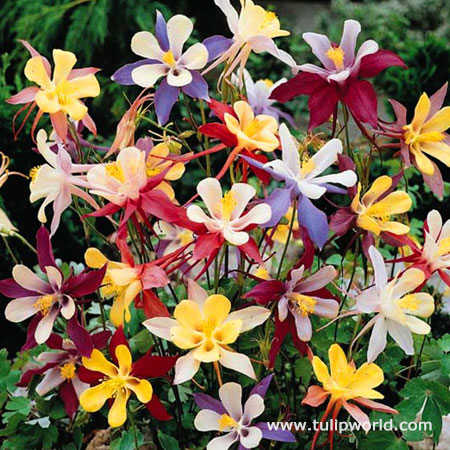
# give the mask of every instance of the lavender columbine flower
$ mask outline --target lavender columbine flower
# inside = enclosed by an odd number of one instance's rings
[[[337,139],[332,139],[310,158],[304,156],[301,161],[297,146],[286,125],[282,124],[279,129],[282,151],[282,160],[276,159],[263,164],[249,158],[242,156],[248,163],[268,172],[276,181],[285,181],[285,187],[275,189],[265,201],[272,209],[272,218],[264,226],[271,227],[275,226],[286,212],[294,199],[298,199],[298,222],[307,229],[312,240],[322,249],[327,239],[329,228],[326,214],[313,205],[310,199],[320,199],[326,192],[341,193],[346,193],[345,189],[336,187],[329,183],[335,183],[348,187],[355,185],[358,179],[354,171],[348,170],[335,174],[320,175],[338,160],[338,155],[342,153],[342,142]]]
[[[160,78],[164,78],[155,93],[154,104],[159,123],[163,125],[168,121],[171,111],[181,92],[191,97],[208,101],[208,84],[198,71],[206,66],[209,61],[217,57],[231,45],[231,40],[214,35],[203,43],[196,43],[183,53],[183,46],[193,31],[193,23],[189,18],[183,15],[175,15],[166,23],[161,13],[157,11],[155,34],[145,31],[138,32],[132,37],[131,48],[134,53],[145,58],[135,63],[125,65],[113,74],[112,79],[119,84],[126,85],[136,84],[145,88],[153,86]]]
[[[200,431],[218,431],[227,433],[211,440],[205,450],[226,450],[237,441],[239,445],[238,450],[244,450],[258,447],[262,439],[285,442],[296,442],[294,435],[288,430],[269,430],[267,423],[263,422],[252,424],[253,420],[264,412],[264,397],[271,381],[273,375],[269,375],[253,388],[243,408],[242,405],[242,388],[239,384],[232,382],[224,384],[219,390],[220,402],[206,394],[200,393],[194,394],[194,400],[201,410],[197,415],[194,422],[195,428]]]

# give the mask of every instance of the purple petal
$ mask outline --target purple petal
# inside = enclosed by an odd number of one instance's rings
[[[166,52],[170,49],[170,45],[167,32],[167,25],[165,20],[161,12],[157,10],[156,14],[155,35],[157,39],[162,51]]]
[[[285,442],[296,442],[295,437],[292,432],[285,430],[269,430],[268,424],[265,422],[261,422],[253,425],[258,428],[262,431],[263,437],[265,439],[276,441]]]
[[[63,402],[66,413],[71,420],[73,419],[76,412],[78,410],[79,402],[78,398],[73,385],[71,381],[67,381],[62,384],[59,390],[59,394]]]
[[[90,358],[91,354],[94,347],[90,336],[87,330],[80,325],[76,316],[76,313],[67,323],[67,332],[70,338],[73,342],[81,355]]]
[[[264,399],[265,396],[270,384],[274,374],[270,374],[260,381],[251,391],[249,397],[255,394],[259,395]]]
[[[347,192],[348,192],[346,188],[342,188],[329,184],[325,183],[321,185],[326,188],[329,193],[343,194],[347,194]]]
[[[280,181],[286,181],[284,177],[280,174],[269,167],[266,167],[265,164],[252,158],[242,155],[239,156],[244,159],[248,164],[264,171],[270,174],[275,180]]]
[[[298,222],[307,229],[309,235],[314,243],[321,249],[327,240],[329,228],[326,214],[313,205],[309,198],[304,195],[299,196],[298,213]]]
[[[31,349],[37,346],[37,343],[35,339],[35,332],[38,325],[42,317],[42,315],[40,314],[36,314],[33,318],[28,326],[27,333],[26,341],[23,346],[22,346],[20,351],[23,352],[23,351]]]
[[[21,287],[12,277],[8,279],[2,280],[0,282],[0,293],[5,296],[9,298],[17,298],[35,296],[39,296],[39,294],[33,291],[31,291]]]
[[[230,38],[226,38],[220,35],[215,35],[205,39],[203,42],[208,51],[208,63],[225,53],[234,42],[234,40]]]
[[[220,414],[228,414],[221,402],[206,394],[202,393],[197,393],[192,396],[194,396],[194,400],[197,405],[200,409],[204,409],[214,411]]]
[[[86,271],[81,272],[79,275],[71,277],[64,286],[64,292],[74,298],[82,297],[96,291],[101,284],[103,280],[106,270],[106,264],[104,267],[98,270]]]
[[[431,108],[429,113],[427,119],[432,117],[434,114],[440,110],[444,102],[447,93],[448,83],[447,81],[443,86],[430,97]]]
[[[116,71],[111,77],[112,80],[121,85],[136,85],[132,78],[131,74],[134,69],[143,65],[150,64],[155,64],[160,62],[155,60],[149,59],[144,59],[137,62],[128,64],[125,65]]]
[[[271,219],[269,221],[262,225],[262,227],[272,227],[278,224],[282,217],[288,210],[291,204],[293,191],[293,187],[277,188],[275,189],[264,202],[268,204],[271,207],[272,213]]]
[[[46,271],[45,266],[51,266],[56,267],[56,263],[54,259],[53,251],[49,231],[43,226],[41,226],[37,233],[36,238],[37,251],[39,264],[40,269],[45,273]]]
[[[155,93],[154,101],[155,105],[156,114],[160,125],[165,125],[168,121],[171,111],[178,98],[180,92],[180,88],[171,86],[167,83],[167,79],[164,79]]]
[[[189,96],[196,99],[202,99],[206,101],[210,100],[208,92],[208,85],[205,79],[201,75],[198,71],[190,71],[192,78],[192,82],[182,88],[182,91]]]

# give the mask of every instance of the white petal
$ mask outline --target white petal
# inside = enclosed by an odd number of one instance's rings
[[[368,40],[363,43],[360,47],[357,53],[352,70],[352,71],[359,70],[360,64],[363,57],[377,52],[379,47],[377,43],[376,42],[372,40]]]
[[[201,287],[197,282],[190,278],[188,280],[188,289],[187,287],[188,295],[188,299],[193,301],[197,303],[200,307],[201,311],[203,308],[204,303],[208,297],[209,296],[206,290]]]
[[[167,23],[167,31],[171,52],[172,50],[175,60],[178,60],[182,53],[182,49],[184,44],[187,40],[191,34],[193,29],[193,24],[191,20],[187,17],[183,15],[174,15]]]
[[[347,170],[336,174],[331,174],[323,176],[317,177],[309,181],[316,183],[333,183],[340,184],[346,187],[350,187],[355,185],[357,181],[357,176],[355,172],[351,170]]]
[[[265,203],[260,203],[251,209],[248,213],[241,217],[231,222],[233,229],[237,230],[241,230],[247,227],[252,224],[261,224],[265,223],[271,219],[272,213],[271,206]]]
[[[392,290],[392,298],[397,299],[402,297],[406,294],[410,293],[416,288],[424,282],[425,276],[423,272],[419,269],[415,268],[412,268],[405,271],[400,277],[395,284]]]
[[[50,149],[46,141],[47,141],[47,136],[46,131],[42,129],[38,131],[37,138],[37,143],[38,151],[51,166],[56,167],[56,164],[57,154]]]
[[[145,58],[154,59],[162,61],[163,53],[155,36],[147,31],[142,31],[135,34],[132,39],[131,44],[131,48],[134,53]]]
[[[248,331],[263,323],[270,317],[271,313],[269,309],[259,306],[250,306],[233,312],[227,317],[226,322],[237,320],[241,320],[242,324],[241,333]]]
[[[302,194],[306,195],[308,198],[313,199],[318,199],[324,195],[326,193],[327,189],[324,187],[313,183],[308,181],[300,181],[297,183],[298,187]]]
[[[172,86],[176,87],[180,87],[188,85],[192,82],[192,75],[189,70],[177,67],[176,69],[170,70],[167,76],[167,83]]]
[[[339,139],[330,139],[311,159],[315,165],[314,169],[307,175],[307,178],[313,178],[323,172],[333,164],[337,161],[337,155],[342,153],[343,148],[342,143]]]
[[[207,216],[203,210],[197,205],[191,205],[187,207],[186,213],[188,218],[192,221],[197,223],[212,224],[216,223],[215,219],[211,219],[211,217]]]
[[[386,268],[384,260],[380,252],[372,245],[369,249],[369,253],[373,267],[374,271],[375,279],[375,283],[379,291],[383,290],[386,285],[388,280]]]
[[[380,301],[378,292],[376,286],[372,286],[372,287],[365,290],[360,293],[356,298],[356,310],[366,313],[372,313],[376,311],[379,306]]]
[[[231,369],[244,374],[253,379],[257,378],[250,360],[246,355],[240,353],[228,351],[221,348],[222,355],[219,361],[224,367]]]
[[[66,303],[61,309],[61,313],[65,319],[70,320],[68,319],[72,318],[75,313],[75,304],[74,300],[70,297],[69,296],[65,296],[65,298],[62,302],[66,301]]]
[[[240,437],[240,442],[245,448],[250,449],[258,447],[262,438],[262,432],[259,428],[255,427],[249,427],[241,430]]]
[[[46,266],[45,268],[48,279],[50,284],[54,290],[55,291],[57,291],[61,288],[63,279],[60,270],[53,266]]]
[[[200,361],[197,361],[193,356],[193,350],[186,355],[178,359],[175,366],[175,376],[173,382],[175,385],[183,383],[188,380],[192,379],[199,369],[200,365]]]
[[[187,68],[191,70],[196,70],[201,69],[207,64],[208,60],[208,50],[202,43],[197,43],[192,46],[184,53],[180,59],[179,63]]]
[[[210,410],[204,409],[199,412],[195,418],[194,423],[195,428],[199,431],[205,432],[210,431],[219,431],[220,429],[219,423],[221,416],[217,412]]]
[[[264,411],[265,407],[263,398],[257,394],[252,394],[247,400],[244,406],[244,413],[242,421],[243,425],[248,426],[255,418],[260,416]]]
[[[427,224],[429,229],[429,233],[432,238],[436,241],[437,240],[442,228],[442,218],[440,214],[437,210],[433,210],[428,213],[427,218]]]
[[[228,450],[232,444],[238,440],[238,436],[239,436],[237,432],[232,432],[225,435],[218,437],[215,438],[209,442],[206,448],[206,450]]]
[[[376,360],[379,354],[385,349],[387,341],[387,331],[386,322],[385,318],[380,314],[378,318],[375,322],[369,342],[367,357],[368,362],[371,363]]]
[[[12,322],[17,323],[27,319],[35,314],[38,310],[32,305],[37,301],[38,297],[25,297],[11,300],[6,307],[4,312],[6,319]]]
[[[178,322],[173,319],[165,317],[156,317],[147,320],[143,322],[143,325],[153,334],[161,338],[166,340],[171,341],[170,330],[173,326],[177,326]]]
[[[298,149],[292,136],[289,131],[287,126],[284,123],[280,125],[279,134],[281,142],[282,152],[282,160],[289,168],[296,177],[299,174],[300,168],[300,158]]]
[[[239,246],[243,245],[247,243],[249,239],[249,237],[248,233],[235,231],[229,227],[226,227],[223,231],[223,235],[226,241],[233,245],[238,246]]]
[[[344,60],[345,66],[351,65],[354,60],[357,38],[361,30],[361,26],[359,22],[355,20],[346,20],[344,23],[344,28],[342,36],[340,43],[340,46],[344,52]]]
[[[332,74],[327,77],[327,80],[330,80],[338,82],[338,83],[344,81],[350,76],[351,72],[350,70],[343,70],[337,73],[333,74]]]
[[[431,330],[431,328],[429,324],[428,324],[424,321],[416,317],[408,315],[406,315],[406,325],[411,331],[412,332],[416,334],[424,335],[428,334]]]
[[[323,317],[332,319],[336,317],[339,311],[339,304],[336,300],[332,299],[325,299],[317,298],[314,310],[314,314]]]
[[[232,33],[236,34],[238,30],[238,25],[239,17],[237,12],[235,8],[231,5],[230,0],[214,0],[215,4],[220,8],[226,17],[229,28]]]
[[[407,355],[413,355],[414,351],[413,340],[411,332],[408,327],[402,325],[397,322],[387,319],[386,318],[386,323],[388,331],[391,336],[395,341],[403,350]]]
[[[51,292],[50,286],[42,280],[33,272],[27,267],[23,265],[19,264],[14,266],[12,273],[13,279],[22,287],[31,291],[35,291],[43,294]]]
[[[298,285],[303,276],[304,271],[305,267],[302,265],[300,268],[292,270],[291,273],[291,278],[288,283],[289,283],[290,290],[291,290],[295,289],[293,288]]]
[[[135,84],[136,84],[142,87],[152,87],[156,83],[159,78],[167,73],[167,66],[163,64],[147,64],[136,68],[132,71],[131,76]]]
[[[219,397],[223,405],[228,413],[234,420],[238,422],[241,420],[243,412],[242,407],[242,387],[237,383],[233,382],[229,382],[224,384],[219,390]]]
[[[197,192],[204,202],[209,211],[211,216],[220,219],[221,215],[216,213],[217,205],[221,205],[222,193],[222,189],[220,183],[217,179],[213,178],[207,178],[200,181],[197,186]]]
[[[37,385],[35,390],[38,395],[43,396],[53,389],[61,384],[65,381],[63,377],[61,377],[59,367],[55,367],[47,371],[41,382]]]
[[[297,334],[298,338],[303,341],[306,342],[310,341],[312,334],[312,327],[310,319],[308,315],[304,316],[294,311],[294,316]]]
[[[231,218],[233,220],[240,217],[250,200],[255,196],[256,192],[254,187],[246,183],[236,183],[232,185],[231,191],[233,194],[234,200],[236,201],[236,205],[232,213]]]
[[[333,281],[337,274],[337,273],[333,266],[325,266],[315,273],[309,277],[297,284],[295,288],[295,292],[312,292],[322,288],[332,281]]]
[[[58,315],[59,311],[59,307],[52,307],[48,313],[41,319],[37,326],[35,333],[35,339],[38,344],[44,343],[49,337],[52,331],[53,325]]]

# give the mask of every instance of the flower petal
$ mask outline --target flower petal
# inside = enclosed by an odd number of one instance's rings
[[[136,68],[131,72],[131,76],[134,82],[138,85],[142,87],[153,87],[159,78],[163,76],[167,73],[167,67],[163,64],[146,64]]]
[[[159,60],[157,61],[162,61],[163,53],[155,36],[149,32],[145,31],[142,31],[135,34],[132,39],[131,44],[131,48],[134,53],[145,58],[151,58]]]
[[[231,369],[244,374],[253,379],[257,378],[250,360],[246,355],[240,353],[228,351],[222,348],[221,351],[222,355],[219,361],[224,367]]]
[[[174,379],[173,384],[177,385],[189,380],[196,374],[199,369],[200,365],[200,361],[196,360],[193,356],[193,352],[191,351],[186,355],[180,358],[178,358],[175,367],[175,375]]]
[[[97,371],[102,373],[112,378],[117,376],[119,372],[116,366],[107,360],[103,354],[97,349],[94,349],[91,354],[91,358],[82,357],[83,366],[92,371]]]
[[[122,389],[118,391],[116,396],[108,414],[108,422],[111,427],[119,427],[124,424],[127,418],[127,412],[126,407],[128,399],[130,395],[130,391],[128,389],[124,390]]]
[[[148,403],[152,399],[153,391],[152,385],[149,381],[133,377],[127,379],[126,387],[134,392],[141,403]]]
[[[242,321],[242,326],[240,332],[241,333],[245,332],[254,328],[260,325],[266,321],[270,316],[272,312],[268,309],[263,307],[257,306],[250,306],[233,312],[228,315],[226,322],[238,320]]]
[[[183,15],[174,15],[167,23],[167,32],[170,45],[170,48],[176,61],[179,59],[182,53],[182,49],[184,44],[187,40],[191,34],[193,29],[193,24],[191,20],[187,17]]]
[[[238,422],[241,420],[243,412],[242,407],[242,388],[240,384],[234,382],[230,382],[224,384],[219,390],[219,397],[228,413],[234,420]]]
[[[200,43],[196,43],[187,50],[181,57],[179,61],[180,64],[184,65],[187,69],[194,70],[202,69],[206,65],[208,61],[208,51],[204,45]]]
[[[199,431],[205,432],[210,431],[219,431],[220,429],[219,422],[221,418],[221,415],[214,411],[207,409],[202,409],[196,416],[194,420],[194,424],[195,428]]]

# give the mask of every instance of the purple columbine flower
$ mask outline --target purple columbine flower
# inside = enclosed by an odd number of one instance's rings
[[[272,219],[262,226],[271,227],[275,226],[286,213],[294,199],[298,199],[298,222],[307,229],[308,233],[313,241],[321,249],[327,240],[329,228],[326,214],[315,206],[311,201],[322,197],[326,192],[339,193],[347,193],[346,189],[336,187],[330,183],[336,183],[346,187],[354,186],[357,181],[357,175],[351,170],[346,170],[336,174],[322,175],[328,168],[338,160],[338,155],[342,154],[342,142],[337,139],[332,139],[311,157],[305,153],[301,159],[297,146],[286,125],[282,124],[279,129],[282,151],[282,159],[273,160],[264,164],[252,159],[242,156],[248,163],[270,173],[275,180],[285,182],[285,186],[281,188],[276,188],[265,201],[272,209]]]
[[[218,57],[232,44],[232,40],[219,36],[213,36],[207,39],[202,43],[196,43],[183,52],[183,47],[193,31],[193,23],[189,18],[183,15],[175,15],[166,23],[161,13],[157,11],[155,30],[155,34],[145,31],[138,32],[132,37],[131,48],[133,52],[144,59],[135,63],[125,65],[113,74],[112,79],[119,84],[126,85],[135,84],[145,88],[153,87],[159,79],[164,78],[155,93],[154,99],[156,114],[161,125],[167,123],[171,111],[181,92],[193,98],[209,101],[208,85],[198,70],[203,69],[208,62]]]
[[[258,447],[262,439],[284,442],[296,442],[294,435],[288,430],[270,430],[266,422],[252,423],[255,418],[260,416],[264,411],[264,398],[273,376],[269,375],[256,385],[252,390],[244,406],[242,406],[242,388],[239,384],[232,382],[224,384],[219,390],[220,401],[206,394],[200,393],[194,394],[194,400],[201,410],[197,415],[194,422],[196,429],[200,431],[218,431],[227,433],[211,440],[205,450],[228,450],[234,443],[239,442],[238,450],[244,450]]]

